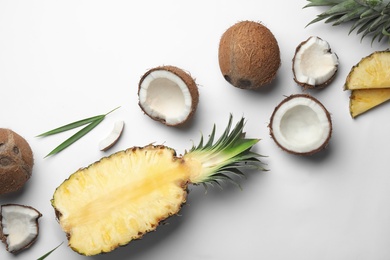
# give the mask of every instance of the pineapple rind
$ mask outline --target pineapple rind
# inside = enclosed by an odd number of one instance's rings
[[[389,49],[384,51],[378,51],[374,52],[368,56],[361,59],[361,61],[353,67],[347,77],[346,82],[344,88],[347,90],[362,89],[385,88],[390,88],[390,79],[389,75],[390,67],[390,53]]]
[[[145,233],[155,230],[161,221],[178,213],[187,196],[187,187],[190,171],[182,159],[176,157],[174,150],[163,146],[154,146],[150,145],[142,148],[133,148],[116,153],[74,173],[56,189],[51,203],[55,209],[61,227],[68,234],[69,246],[75,251],[84,255],[95,255],[100,253],[109,252],[116,248],[127,244],[132,240],[141,238]]]

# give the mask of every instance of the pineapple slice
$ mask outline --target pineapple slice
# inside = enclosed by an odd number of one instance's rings
[[[350,115],[354,118],[363,113],[389,100],[390,100],[390,88],[383,89],[364,89],[352,90],[350,98]]]
[[[207,143],[203,146],[203,137],[198,145],[179,158],[173,149],[161,145],[157,146],[152,145],[131,148],[116,153],[75,172],[56,189],[51,202],[61,227],[67,234],[69,245],[73,250],[81,254],[89,256],[112,251],[116,248],[127,244],[133,240],[141,238],[145,233],[155,230],[161,221],[178,213],[182,205],[186,202],[188,184],[214,183],[218,184],[223,180],[235,180],[230,176],[243,174],[242,170],[255,167],[264,170],[259,159],[260,155],[250,151],[253,145],[257,143],[260,139],[246,139],[243,131],[244,121],[240,120],[231,132],[230,129],[232,118],[230,117],[228,126],[220,138],[214,144],[215,126]]]
[[[350,101],[350,113],[353,118],[377,106],[390,99],[390,78],[388,72],[390,69],[390,50],[386,50],[382,51],[377,51],[363,58],[354,66],[352,68],[347,77],[344,87],[345,90],[351,90]]]
[[[368,56],[363,58],[358,64],[353,67],[347,77],[346,82],[344,88],[347,90],[361,89],[384,88],[390,88],[390,78],[389,74],[390,68],[390,50],[383,51],[378,51],[374,52]]]

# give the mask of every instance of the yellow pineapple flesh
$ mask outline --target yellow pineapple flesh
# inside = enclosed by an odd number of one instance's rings
[[[235,181],[233,177],[242,175],[244,170],[251,169],[264,170],[258,154],[251,151],[252,146],[257,143],[260,139],[247,139],[243,131],[244,119],[242,118],[230,132],[231,117],[228,126],[218,140],[214,144],[215,126],[210,136],[208,142],[203,145],[203,137],[198,145],[193,147],[181,157],[176,156],[176,152],[171,148],[161,145],[130,148],[124,151],[117,152],[75,172],[56,189],[51,202],[63,231],[67,234],[69,246],[78,253],[89,256],[109,252],[120,246],[126,245],[133,240],[141,238],[145,233],[155,230],[160,222],[178,213],[181,207],[186,201],[188,184],[218,184],[222,181]]]
[[[366,89],[352,90],[350,98],[350,115],[354,118],[379,105],[389,100],[390,100],[390,88],[383,89]]]
[[[160,221],[178,212],[181,206],[186,200],[187,193],[186,188],[190,171],[180,158],[175,157],[173,150],[162,146],[147,146],[143,148],[133,148],[125,151],[119,152],[73,174],[55,192],[52,203],[55,208],[62,227],[69,237],[69,246],[80,254],[89,255],[112,251],[116,247],[127,244],[132,240],[140,238],[144,233],[154,230],[158,225]]]
[[[348,75],[344,88],[347,90],[362,89],[385,88],[390,88],[390,53],[389,49],[384,51],[378,51],[374,52],[368,56],[363,58],[358,64],[353,67]]]

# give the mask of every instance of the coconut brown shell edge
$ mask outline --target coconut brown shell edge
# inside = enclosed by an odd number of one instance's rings
[[[148,75],[154,71],[160,70],[164,70],[173,73],[184,81],[189,90],[192,100],[191,110],[186,119],[176,124],[167,124],[165,120],[161,118],[152,117],[147,113],[143,107],[140,102],[138,104],[142,111],[147,115],[154,120],[162,123],[169,126],[181,126],[185,124],[192,118],[196,111],[199,101],[199,93],[197,85],[194,78],[187,72],[180,68],[175,66],[169,65],[162,65],[164,66],[159,66],[148,70],[141,78],[138,85],[138,94],[139,92],[143,81]]]
[[[330,113],[329,112],[326,108],[319,100],[308,94],[294,94],[287,97],[278,104],[275,108],[271,116],[270,121],[268,127],[270,131],[270,135],[279,148],[291,154],[305,156],[310,156],[315,154],[327,148],[328,145],[332,135],[333,129],[333,127]],[[296,97],[302,97],[311,99],[319,105],[321,106],[325,113],[330,124],[330,128],[328,137],[327,138],[323,144],[316,149],[313,150],[308,152],[298,153],[285,148],[278,142],[274,135],[273,129],[272,127],[274,115],[280,106],[294,98],[298,98]]]

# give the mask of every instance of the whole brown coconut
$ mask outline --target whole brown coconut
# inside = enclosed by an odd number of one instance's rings
[[[243,89],[257,89],[268,84],[275,78],[281,63],[279,46],[276,39],[270,30],[260,23],[252,21],[241,21],[230,27],[221,37],[219,47],[219,63],[220,69],[225,79],[234,86]]]
[[[27,141],[22,137],[10,129],[0,128],[0,195],[17,191],[22,188],[27,181],[31,176],[34,162],[33,157],[33,153]]]

